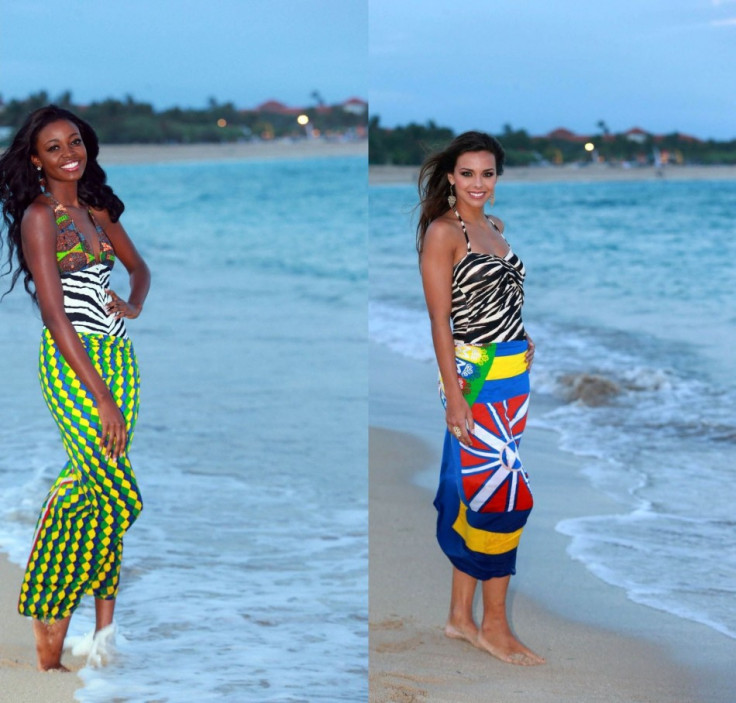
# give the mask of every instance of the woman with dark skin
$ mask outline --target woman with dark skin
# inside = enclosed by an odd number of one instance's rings
[[[52,105],[31,113],[0,160],[0,196],[7,233],[9,267],[17,259],[10,289],[23,274],[25,288],[38,304],[45,329],[42,341],[41,374],[44,396],[61,431],[69,461],[55,483],[41,513],[19,601],[20,613],[32,616],[40,670],[65,669],[61,663],[62,647],[72,613],[83,593],[95,594],[96,632],[112,624],[122,549],[122,536],[143,507],[126,453],[137,413],[138,369],[122,318],[138,318],[149,289],[150,272],[119,220],[124,206],[107,184],[104,172],[97,163],[98,141],[92,128],[74,114]],[[116,258],[127,268],[131,292],[126,300],[108,288],[110,270]]]
[[[475,131],[458,136],[446,149],[427,158],[419,174],[420,209],[417,242],[423,284],[437,362],[441,376],[447,428],[440,483],[435,505],[438,510],[438,541],[453,565],[451,600],[445,635],[453,639],[463,639],[505,662],[526,666],[544,663],[544,659],[522,644],[511,631],[506,614],[506,597],[511,574],[515,573],[516,547],[532,503],[527,480],[516,449],[525,423],[528,392],[528,375],[535,349],[521,322],[524,269],[503,235],[504,225],[498,217],[484,214],[485,203],[493,200],[497,179],[503,169],[503,150],[496,139]],[[479,627],[473,617],[473,601],[478,581],[482,583],[483,616]]]

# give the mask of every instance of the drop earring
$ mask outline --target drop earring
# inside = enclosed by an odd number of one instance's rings
[[[454,187],[452,183],[450,183],[450,193],[448,197],[447,196],[447,201],[451,209],[454,209],[457,199],[454,193]]]
[[[42,165],[36,165],[35,167],[38,173],[39,185],[42,193],[46,193],[46,182],[42,172]]]
[[[495,202],[495,192],[491,192],[490,199],[490,205],[492,208]]]

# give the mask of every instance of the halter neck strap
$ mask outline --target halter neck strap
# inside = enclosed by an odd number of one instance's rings
[[[459,222],[462,228],[463,232],[466,242],[467,249],[467,253],[471,253],[471,247],[469,238],[466,226],[457,209],[453,208],[453,211]],[[486,216],[487,220],[496,231],[500,234],[502,233],[496,224],[490,217]]]

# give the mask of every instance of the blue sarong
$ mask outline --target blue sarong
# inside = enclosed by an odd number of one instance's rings
[[[518,449],[526,421],[529,396],[529,377],[525,357],[527,341],[513,341],[482,346],[456,345],[457,380],[471,408],[475,426],[470,434],[472,446],[464,446],[450,431],[446,432],[439,485],[434,504],[438,511],[437,538],[441,548],[456,568],[480,580],[515,574],[516,549],[533,503],[528,478],[520,459]]]

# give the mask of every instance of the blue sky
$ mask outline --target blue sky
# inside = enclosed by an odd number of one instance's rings
[[[447,0],[127,0],[118,3],[89,0],[0,0],[0,93],[6,99],[45,89],[53,98],[69,88],[78,102],[130,94],[159,108],[175,105],[202,107],[211,96],[247,108],[274,97],[296,107],[309,103],[311,90],[318,89],[329,103],[355,96],[370,97],[371,109],[387,126],[431,119],[459,130],[477,127],[498,133],[506,123],[540,134],[562,125],[581,133],[596,131],[596,122],[603,118],[614,132],[637,126],[658,133],[681,131],[705,138],[736,139],[736,0],[480,0],[474,3],[453,3]]]
[[[44,89],[54,98],[68,88],[78,103],[112,96],[122,98],[128,93],[161,109],[172,105],[202,107],[210,97],[235,103],[236,107],[252,107],[272,97],[297,107],[310,103],[311,90],[318,89],[329,104],[355,96],[367,98],[368,8],[363,0],[153,0],[0,0],[0,94],[7,100]]]
[[[582,134],[596,132],[596,122],[603,118],[614,132],[637,126],[658,134],[679,131],[705,138],[736,139],[736,0],[484,0],[459,4],[445,0],[369,0],[371,75],[369,99],[371,111],[387,126],[431,119],[458,130],[478,128],[498,133],[505,123],[540,135],[562,125]]]

